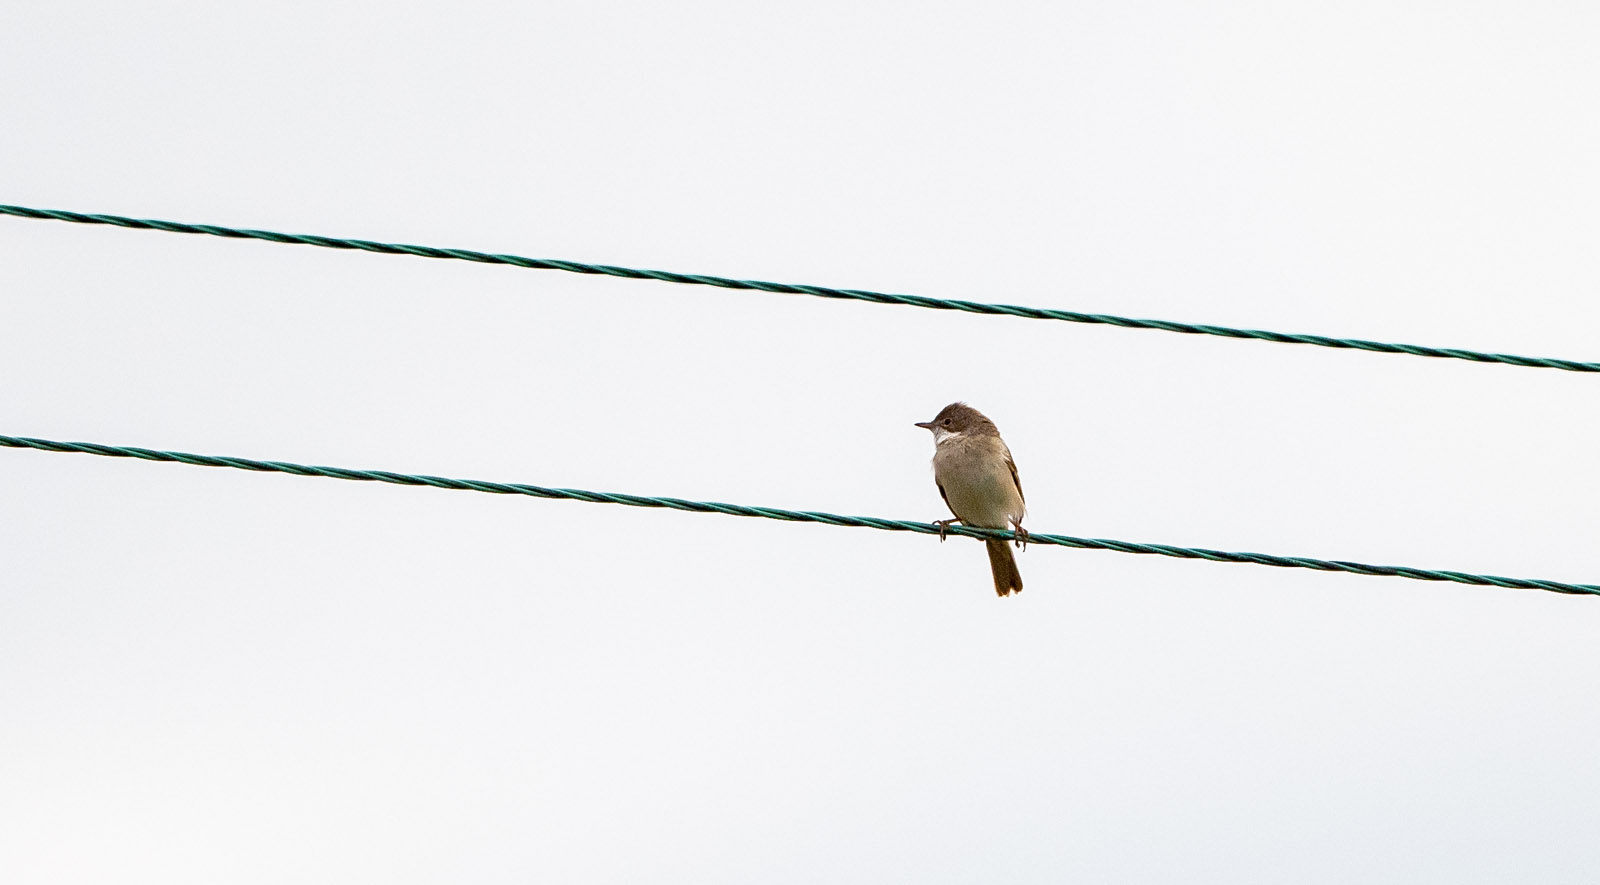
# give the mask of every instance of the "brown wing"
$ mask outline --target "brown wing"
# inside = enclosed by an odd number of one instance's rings
[[[1025,506],[1025,497],[1023,493],[1018,474],[1017,468],[1008,449],[1006,453],[1006,463],[1010,471],[1015,486],[1021,499],[1022,499]]]
[[[948,496],[942,484],[936,481],[936,485],[941,493],[942,498],[953,515],[960,516],[955,512],[948,499]]]

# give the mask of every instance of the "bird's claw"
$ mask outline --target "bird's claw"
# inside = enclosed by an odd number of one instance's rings
[[[946,519],[944,520],[935,520],[932,524],[938,526],[939,530],[938,535],[941,542],[945,541],[947,536],[947,528],[951,525],[961,521],[958,519]]]
[[[1030,538],[1029,532],[1019,525],[1014,525],[1014,542],[1016,546],[1023,550],[1025,550]]]

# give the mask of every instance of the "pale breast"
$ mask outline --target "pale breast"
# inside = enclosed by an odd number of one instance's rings
[[[992,437],[979,439],[951,439],[938,446],[933,461],[936,480],[942,488],[953,513],[966,524],[985,528],[1009,528],[1024,517],[1024,505],[1008,463],[1009,453],[1001,440]]]

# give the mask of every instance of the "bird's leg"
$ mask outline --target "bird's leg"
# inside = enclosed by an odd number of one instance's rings
[[[1019,523],[1013,523],[1014,535],[1015,533],[1014,543],[1020,548],[1025,550],[1030,537],[1029,533]]]
[[[946,538],[946,530],[951,525],[960,522],[959,518],[953,518],[942,520],[936,520],[931,523],[939,527],[939,538],[942,543]]]

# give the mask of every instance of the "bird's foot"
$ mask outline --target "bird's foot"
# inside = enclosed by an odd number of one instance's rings
[[[1014,542],[1020,549],[1025,550],[1030,538],[1030,533],[1019,525],[1014,525]]]
[[[942,543],[946,538],[946,533],[949,526],[960,522],[959,519],[951,518],[953,519],[936,520],[931,523],[939,527],[939,538]]]

